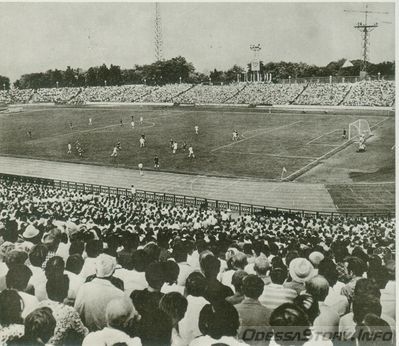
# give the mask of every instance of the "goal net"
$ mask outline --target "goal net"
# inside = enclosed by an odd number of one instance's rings
[[[360,119],[350,124],[349,125],[349,135],[348,139],[350,140],[359,137],[362,135],[364,135],[366,139],[372,135],[368,121],[363,119]]]

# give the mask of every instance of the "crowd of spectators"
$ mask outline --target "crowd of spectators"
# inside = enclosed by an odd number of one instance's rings
[[[300,105],[326,105],[330,106],[339,105],[344,98],[347,94],[351,86],[351,83],[334,83],[330,84],[324,83],[309,83],[305,89],[293,103]]]
[[[342,104],[348,106],[393,106],[395,102],[395,81],[390,81],[381,80],[379,81],[363,81],[353,84],[351,89],[348,95],[345,99]]]
[[[255,83],[253,84],[248,84],[245,89],[234,98],[228,102],[230,103],[243,104],[249,104],[260,105],[262,104],[271,105],[275,104],[280,105],[284,105],[288,104],[299,95],[299,94],[303,89],[305,85],[297,84],[273,84],[269,83],[267,84]]]
[[[41,88],[36,90],[33,95],[32,101],[36,103],[52,103],[50,102],[58,103],[62,103],[67,102],[74,97],[79,93],[81,89],[77,87],[66,87],[64,88]]]
[[[198,85],[184,93],[175,99],[177,103],[202,104],[220,104],[224,103],[232,97],[242,89],[243,89],[243,85],[239,84],[231,84],[229,85]]]
[[[347,341],[352,345],[364,345],[372,339],[374,345],[393,345],[395,322],[395,223],[394,219],[309,217],[275,213],[264,215],[234,215],[230,212],[172,205],[138,199],[135,195],[119,196],[60,189],[54,187],[2,180],[0,184],[0,344],[17,345],[205,345],[332,345],[334,341]]]
[[[395,101],[395,81],[363,81],[355,83],[323,83],[293,84],[256,83],[221,85],[211,85],[169,84],[162,86],[152,86],[140,84],[136,85],[87,87],[83,88],[53,88],[33,90],[34,89],[0,91],[0,103],[56,102],[63,103],[83,104],[87,102],[128,102],[161,103],[167,102],[197,104],[220,104],[225,103],[229,104],[278,105],[296,104],[301,105],[320,105],[331,106],[335,105],[360,106],[393,106]]]

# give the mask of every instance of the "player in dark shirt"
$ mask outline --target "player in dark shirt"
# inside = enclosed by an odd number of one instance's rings
[[[159,170],[159,159],[157,155],[154,157],[154,168],[158,170]]]

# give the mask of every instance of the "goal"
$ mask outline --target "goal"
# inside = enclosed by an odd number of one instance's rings
[[[350,140],[358,137],[363,134],[364,134],[366,139],[372,135],[368,121],[363,119],[359,119],[359,120],[349,124],[349,135],[348,139]]]

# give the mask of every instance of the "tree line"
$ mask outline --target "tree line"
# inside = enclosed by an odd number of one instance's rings
[[[85,71],[80,68],[73,68],[69,66],[64,70],[55,69],[37,73],[24,74],[14,83],[15,87],[23,89],[27,88],[36,89],[41,88],[64,87],[105,86],[136,84],[161,85],[171,83],[231,83],[237,81],[237,76],[240,76],[240,80],[244,80],[244,75],[252,73],[250,64],[245,68],[235,65],[225,71],[215,69],[207,75],[196,71],[194,66],[183,57],[179,56],[171,59],[159,61],[145,65],[136,65],[131,69],[123,69],[117,65],[110,65],[109,67],[104,64],[100,66],[91,67]],[[356,76],[360,73],[361,60],[351,60],[353,66],[343,67],[346,59],[340,59],[321,67],[304,63],[280,62],[260,62],[260,74],[271,73],[273,78],[273,82],[278,82],[282,79],[286,79],[290,76],[294,78],[338,76]],[[375,75],[379,72],[383,75],[395,75],[395,62],[386,61],[378,64],[368,63],[368,71],[370,75]],[[10,83],[8,78],[0,76],[0,87],[9,88]]]

